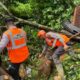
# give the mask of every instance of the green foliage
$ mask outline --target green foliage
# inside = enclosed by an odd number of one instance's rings
[[[30,4],[29,3],[23,4],[25,3],[15,2],[15,5],[12,5],[12,7],[10,7],[10,9],[13,13],[14,14],[15,14],[19,17],[26,18],[31,16],[33,11]]]
[[[73,0],[75,5],[80,5],[80,0]]]
[[[79,63],[80,65],[80,61],[74,61],[70,59],[72,58],[70,58],[64,61],[63,62],[64,69],[66,74],[66,79],[69,80],[79,80],[80,79],[80,75],[78,74],[80,74],[80,70],[79,65],[80,67]]]
[[[38,14],[39,15],[35,17],[35,20],[40,23],[46,25],[47,25],[54,28],[55,30],[59,31],[62,27],[61,26],[61,22],[66,19],[70,19],[73,12],[74,8],[77,2],[78,4],[80,1],[80,0],[76,1],[77,0],[71,1],[73,0],[35,0],[37,1],[33,0],[32,1],[31,3],[35,2],[34,6],[36,4],[38,4],[34,7],[37,9],[32,9],[35,11],[34,15]]]
[[[63,20],[69,19],[70,21],[71,17],[72,13],[73,15],[74,7],[80,3],[80,0],[13,0],[15,1],[10,1],[11,4],[9,5],[7,5],[14,15],[18,15],[16,16],[21,17],[26,19],[30,19],[42,24],[46,25],[53,28],[57,31],[58,31],[62,28],[61,23]],[[8,0],[7,2],[9,2]]]
[[[31,20],[37,22],[41,24],[47,25],[47,26],[51,27],[57,31],[60,31],[61,27],[62,29],[61,22],[64,20],[69,19],[70,21],[72,14],[73,16],[73,12],[76,5],[80,4],[80,0],[1,0],[15,16],[20,17],[22,18]],[[39,62],[37,58],[36,60],[36,56],[39,52],[40,54],[42,50],[42,46],[44,45],[44,42],[40,40],[37,36],[38,29],[32,28],[30,26],[26,26],[25,24],[24,29],[27,33],[28,40],[27,44],[29,48],[30,54],[31,54],[29,59],[28,61],[29,65],[34,66],[37,64],[37,65],[41,63]],[[72,61],[71,58],[68,59],[63,62],[63,64],[65,71],[67,80],[79,80],[80,78],[80,68],[76,66],[75,67],[75,63],[76,65],[80,64],[80,61],[75,61],[77,62]],[[33,70],[32,68],[32,77],[28,80],[33,80],[35,76],[37,73],[37,68],[36,66]],[[0,6],[0,13],[7,13],[5,12],[4,11]],[[53,76],[54,78],[53,73],[50,78],[50,80],[53,80]],[[2,18],[0,18],[1,20],[0,24],[2,24]],[[79,44],[76,46],[80,47]]]

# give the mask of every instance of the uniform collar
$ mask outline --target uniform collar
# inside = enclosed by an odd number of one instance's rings
[[[13,29],[18,28],[16,26],[12,26],[8,29]]]

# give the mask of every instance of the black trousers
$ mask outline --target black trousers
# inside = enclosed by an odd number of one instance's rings
[[[19,77],[19,72],[20,62],[19,64],[9,63],[8,72],[12,77],[14,80],[21,80],[20,75]]]

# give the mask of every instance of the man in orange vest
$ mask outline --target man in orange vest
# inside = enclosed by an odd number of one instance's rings
[[[21,29],[16,27],[13,22],[13,19],[6,19],[5,21],[7,25],[8,29],[8,30],[4,32],[0,43],[0,51],[1,51],[5,48],[3,47],[7,47],[9,60],[10,60],[10,64],[8,69],[8,73],[12,76],[14,80],[21,80],[21,79],[18,72],[19,72],[19,70],[20,64],[24,62],[29,56],[29,51],[27,46],[26,45],[26,40],[27,40],[26,36],[26,32],[25,31]]]
[[[64,51],[68,49],[70,47],[66,44],[69,42],[69,38],[66,36],[62,34],[55,33],[51,32],[47,32],[47,34],[44,30],[40,30],[38,33],[38,37],[42,38],[40,39],[45,39],[46,45],[43,50],[41,55],[39,55],[39,57],[43,56],[43,54],[44,56],[48,48],[48,46],[50,46],[55,49],[54,54],[53,52],[52,58],[55,64],[59,75],[60,75],[61,79],[61,80],[65,80],[64,75],[64,71],[61,63],[59,59],[60,55],[61,55],[65,52]]]

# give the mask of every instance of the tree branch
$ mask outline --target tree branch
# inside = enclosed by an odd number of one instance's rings
[[[13,15],[2,2],[0,2],[0,6],[7,12],[9,16],[14,18],[19,21],[23,23],[25,23],[30,26],[33,27],[46,30],[49,31],[54,31],[54,29],[47,26],[46,26],[36,23],[30,22],[32,21],[25,20],[21,18],[19,18]]]
[[[21,18],[19,18],[13,15],[1,1],[0,2],[0,6],[7,12],[9,16],[14,18],[14,19],[18,20],[18,22],[26,23],[28,25],[32,27],[38,28],[39,29],[43,29],[49,31],[54,31],[54,29],[47,26],[46,26],[36,23],[30,22],[32,21],[25,20]],[[80,41],[80,37],[75,37],[74,39],[78,40],[79,43]],[[66,35],[71,36],[73,35],[71,34],[69,34],[64,32]],[[3,16],[5,16],[4,14]]]

